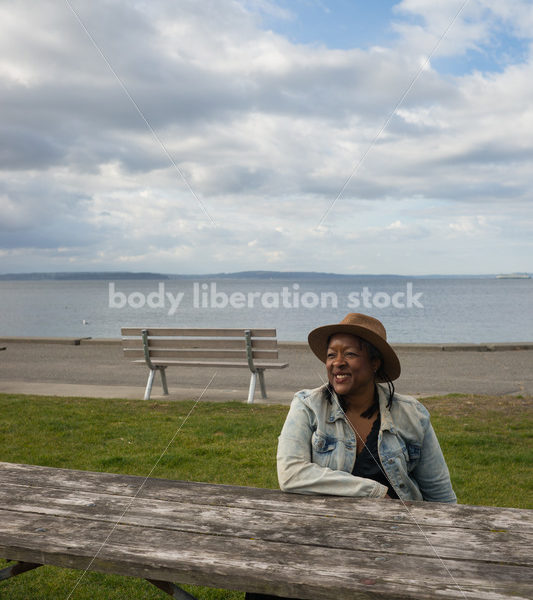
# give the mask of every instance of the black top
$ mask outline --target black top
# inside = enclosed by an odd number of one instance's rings
[[[378,453],[378,437],[381,419],[379,413],[368,436],[363,449],[357,456],[355,464],[353,469],[352,474],[356,476],[372,479],[388,487],[388,495],[392,498],[397,499],[399,498],[394,489],[386,477]]]

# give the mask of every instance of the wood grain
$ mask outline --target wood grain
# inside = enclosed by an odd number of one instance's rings
[[[287,494],[274,490],[208,484],[0,463],[0,555],[13,559],[83,569],[169,581],[306,598],[339,600],[388,598],[405,599],[464,598],[490,600],[533,598],[533,511],[515,509],[376,500]]]

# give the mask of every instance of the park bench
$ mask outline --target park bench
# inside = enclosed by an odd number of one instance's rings
[[[251,373],[248,396],[248,404],[253,402],[257,377],[259,379],[262,398],[267,398],[264,374],[265,369],[281,369],[287,367],[288,363],[278,361],[278,349],[275,329],[257,329],[157,328],[135,328],[127,327],[121,329],[124,353],[126,357],[133,358],[135,363],[144,363],[150,368],[144,398],[149,401],[155,374],[158,370],[162,379],[163,394],[168,394],[168,389],[165,371],[169,366],[232,368],[248,368]]]
[[[0,570],[0,579],[6,580],[43,564],[89,571],[145,578],[175,598],[193,599],[175,584],[188,584],[317,600],[435,600],[524,600],[533,598],[533,514],[532,510],[389,500],[289,494],[275,490],[170,480],[0,462],[0,557],[18,561]],[[4,596],[2,588],[10,583],[0,580],[0,598]]]

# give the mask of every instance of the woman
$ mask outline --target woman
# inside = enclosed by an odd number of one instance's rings
[[[395,393],[393,381],[399,377],[401,369],[397,355],[387,342],[385,329],[379,320],[363,314],[350,313],[338,324],[323,326],[312,331],[308,337],[309,347],[326,366],[328,382],[317,389],[300,391],[295,395],[279,439],[277,458],[279,484],[283,491],[306,494],[317,494],[455,503],[456,499],[442,452],[431,424],[428,411],[415,398]],[[272,596],[247,594],[248,600],[276,598]]]
[[[393,381],[399,377],[401,369],[397,355],[386,340],[386,331],[380,321],[367,315],[352,313],[346,316],[341,323],[317,328],[309,334],[308,341],[312,351],[326,366],[328,383],[316,389],[299,391],[295,396],[279,439],[278,452],[278,476],[281,490],[311,494],[316,493],[358,497],[391,498],[455,503],[456,497],[452,488],[447,467],[429,418],[429,412],[413,397],[395,394]]]

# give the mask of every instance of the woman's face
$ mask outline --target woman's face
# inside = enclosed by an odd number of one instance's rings
[[[379,366],[379,359],[370,360],[367,351],[363,346],[359,338],[350,334],[334,334],[329,340],[326,359],[326,366],[329,383],[333,386],[336,393],[347,397],[373,392],[374,386],[375,372]]]

